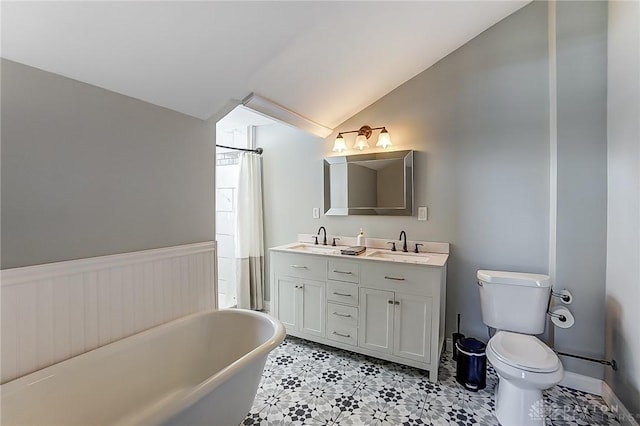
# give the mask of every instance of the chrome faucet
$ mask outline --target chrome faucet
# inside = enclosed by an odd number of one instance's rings
[[[400,234],[399,239],[401,241],[403,240],[403,236],[404,236],[403,247],[403,252],[408,252],[406,237],[406,233],[403,229]]]
[[[319,236],[321,231],[323,231],[323,245],[327,246],[327,241],[326,230],[324,226],[321,226],[318,231],[317,234]]]

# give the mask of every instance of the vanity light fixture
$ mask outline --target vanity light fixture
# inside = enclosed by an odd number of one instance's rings
[[[360,129],[351,131],[344,131],[339,133],[335,140],[333,148],[333,152],[343,152],[347,147],[343,134],[352,133],[357,133],[357,134],[353,148],[355,149],[362,150],[370,148],[368,141],[374,130],[381,130],[376,146],[386,149],[392,145],[390,135],[385,127],[380,127],[372,128],[368,125],[364,125]]]

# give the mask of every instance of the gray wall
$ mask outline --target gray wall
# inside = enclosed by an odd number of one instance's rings
[[[393,239],[404,229],[410,239],[452,242],[452,250],[448,271],[447,310],[448,333],[452,332],[457,311],[462,313],[462,332],[486,339],[486,329],[481,320],[475,274],[479,267],[547,273],[548,259],[549,135],[548,78],[546,4],[535,2],[499,23],[435,65],[396,89],[340,126],[336,131],[356,129],[363,125],[388,126],[396,150],[415,149],[415,205],[429,207],[429,221],[418,222],[417,217],[321,216],[321,220],[311,220],[312,208],[322,206],[322,157],[331,155],[334,135],[321,142],[294,132],[265,141],[263,128],[258,129],[258,145],[265,147],[264,163],[266,239],[269,246],[293,241],[298,233],[312,233],[325,224],[329,233],[356,236],[362,226],[366,236]]]
[[[287,233],[289,241],[298,233],[314,232],[319,224],[325,224],[330,234],[356,235],[362,226],[367,236],[394,239],[403,228],[413,240],[450,241],[452,250],[448,267],[447,334],[453,331],[456,313],[462,313],[462,333],[487,340],[486,328],[481,320],[475,277],[477,268],[549,273],[550,128],[549,121],[551,101],[549,94],[548,10],[546,2],[534,2],[499,23],[339,126],[335,132],[356,129],[365,124],[388,127],[396,150],[415,149],[415,205],[429,207],[429,221],[419,223],[416,217],[324,216],[320,222],[309,222],[311,208],[322,205],[322,156],[330,156],[335,134],[325,140],[320,152],[315,144],[295,139],[279,141],[284,152],[295,150],[296,179],[270,180],[283,195],[276,208],[288,210],[284,219],[273,217],[271,225]],[[557,12],[558,201],[557,212],[557,286],[572,289],[576,301],[570,307],[578,322],[572,329],[555,331],[556,347],[578,354],[604,356],[604,316],[606,216],[606,20],[606,2],[559,2]],[[600,365],[564,358],[566,369],[595,377],[603,377]],[[298,197],[298,188],[303,181],[316,185],[313,196]],[[265,204],[275,202],[266,197]],[[265,157],[265,170],[270,166]]]
[[[640,423],[640,220],[640,19],[640,2],[609,2],[608,130],[608,218],[606,296],[607,318],[606,325],[606,357],[613,357],[619,364],[619,371],[607,370],[606,381],[629,411],[636,415],[636,421]]]
[[[447,334],[453,331],[456,313],[462,313],[462,333],[486,339],[486,329],[481,320],[478,292],[475,277],[477,269],[490,269],[547,272],[548,256],[548,190],[549,186],[548,127],[548,76],[546,3],[533,3],[497,24],[433,66],[393,91],[340,126],[337,131],[355,129],[364,124],[388,127],[396,149],[415,149],[415,205],[429,207],[429,221],[419,223],[416,217],[371,217],[325,218],[329,231],[355,235],[361,226],[370,237],[395,238],[403,228],[410,239],[451,242],[452,254],[449,261],[447,291]],[[331,137],[325,144],[325,155],[330,155]]]
[[[211,240],[214,236],[214,153],[215,125],[74,80],[2,59],[1,101],[2,139],[1,187],[2,269]]]
[[[555,329],[555,347],[561,351],[600,358],[604,356],[605,286],[607,200],[606,118],[607,50],[607,2],[557,2],[557,119],[558,123],[557,162],[558,174],[556,288],[569,288],[575,299],[570,308],[577,323],[570,329]],[[597,364],[566,357],[561,357],[563,364],[567,370],[599,378],[603,378],[603,367]]]
[[[265,238],[265,248],[295,242],[299,233],[315,233],[324,222],[318,219],[312,219],[312,207],[318,207],[321,213],[323,177],[322,173],[323,145],[321,139],[294,128],[281,124],[256,126],[256,146],[264,148],[262,157],[263,173],[263,203]],[[270,301],[270,254],[267,249],[265,274],[267,278],[265,288],[265,299]]]

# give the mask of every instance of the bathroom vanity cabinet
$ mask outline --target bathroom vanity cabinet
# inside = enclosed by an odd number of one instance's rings
[[[359,319],[363,327],[357,344],[361,347],[425,363],[430,363],[430,354],[432,311],[431,313],[432,301],[430,297],[417,296],[389,291],[362,288],[361,292],[362,306],[362,314]]]
[[[365,256],[351,257],[313,253],[293,253],[289,250],[274,248],[271,253],[272,314],[284,324],[288,334],[328,345],[427,370],[431,381],[436,381],[440,354],[444,340],[444,325],[446,278],[446,257],[436,265],[421,265],[389,260],[373,259]]]
[[[273,261],[276,269],[286,270],[287,274],[279,274],[275,279],[275,298],[282,302],[278,305],[277,316],[290,334],[298,333],[310,336],[325,337],[325,291],[326,287],[325,266],[323,259],[291,254],[281,254]]]

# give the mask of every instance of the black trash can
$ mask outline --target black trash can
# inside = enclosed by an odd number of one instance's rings
[[[486,345],[482,342],[476,339],[467,337],[461,339],[456,342],[458,352],[456,370],[456,381],[467,389],[473,391],[477,391],[486,387]]]

